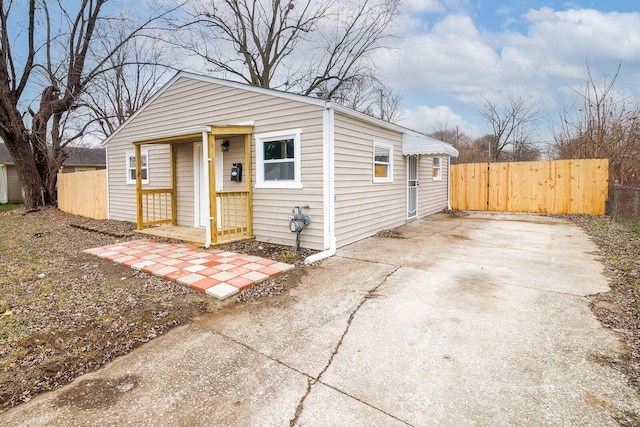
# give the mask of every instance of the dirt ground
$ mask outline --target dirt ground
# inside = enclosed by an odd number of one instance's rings
[[[613,330],[626,346],[627,352],[625,356],[619,359],[603,360],[602,363],[607,363],[626,374],[631,384],[640,389],[640,231],[629,224],[625,225],[620,224],[605,216],[590,216],[583,215],[571,217],[575,222],[586,230],[598,246],[601,259],[605,267],[605,274],[609,277],[610,292],[598,294],[590,296],[591,309],[602,323]]]
[[[117,265],[83,253],[84,249],[147,237],[134,233],[135,224],[116,221],[98,221],[66,214],[54,208],[49,208],[27,214],[20,209],[0,214],[0,367],[0,411],[29,400],[36,394],[57,388],[85,373],[92,371],[176,326],[190,321],[201,314],[218,309],[221,305],[212,298],[187,287]],[[294,252],[288,247],[251,241],[224,246],[226,250],[248,253],[302,266],[304,258],[314,251]],[[285,276],[262,283],[240,293],[237,301],[250,301],[284,292],[290,277]]]

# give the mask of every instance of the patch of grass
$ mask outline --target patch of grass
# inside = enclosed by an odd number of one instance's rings
[[[8,212],[13,210],[18,209],[23,206],[20,204],[0,204],[0,213],[4,212]]]
[[[39,262],[41,258],[39,254],[32,250],[27,251],[29,252],[20,255],[21,260],[22,260],[27,263],[31,264]]]

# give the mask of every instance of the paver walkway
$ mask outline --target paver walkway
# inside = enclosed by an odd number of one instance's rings
[[[157,242],[152,240],[143,239],[84,250],[89,254],[182,284],[222,300],[235,294],[241,290],[271,277],[293,269],[293,265],[255,256],[213,249],[204,250],[195,245]]]

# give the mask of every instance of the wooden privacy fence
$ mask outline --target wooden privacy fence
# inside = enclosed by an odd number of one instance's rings
[[[452,210],[486,210],[500,212],[518,212],[564,214],[576,213],[593,214],[604,214],[608,191],[608,159],[582,159],[534,162],[483,163],[451,165],[451,200]]]
[[[107,219],[107,177],[106,170],[91,171],[68,173],[58,173],[57,178],[58,200],[58,208],[64,212],[96,219]]]

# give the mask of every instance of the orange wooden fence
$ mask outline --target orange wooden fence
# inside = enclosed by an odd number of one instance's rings
[[[451,165],[451,203],[454,210],[486,210],[500,212],[520,212],[562,214],[576,213],[593,214],[604,214],[608,191],[608,159],[582,159],[578,160],[543,161],[537,162],[485,163]]]

